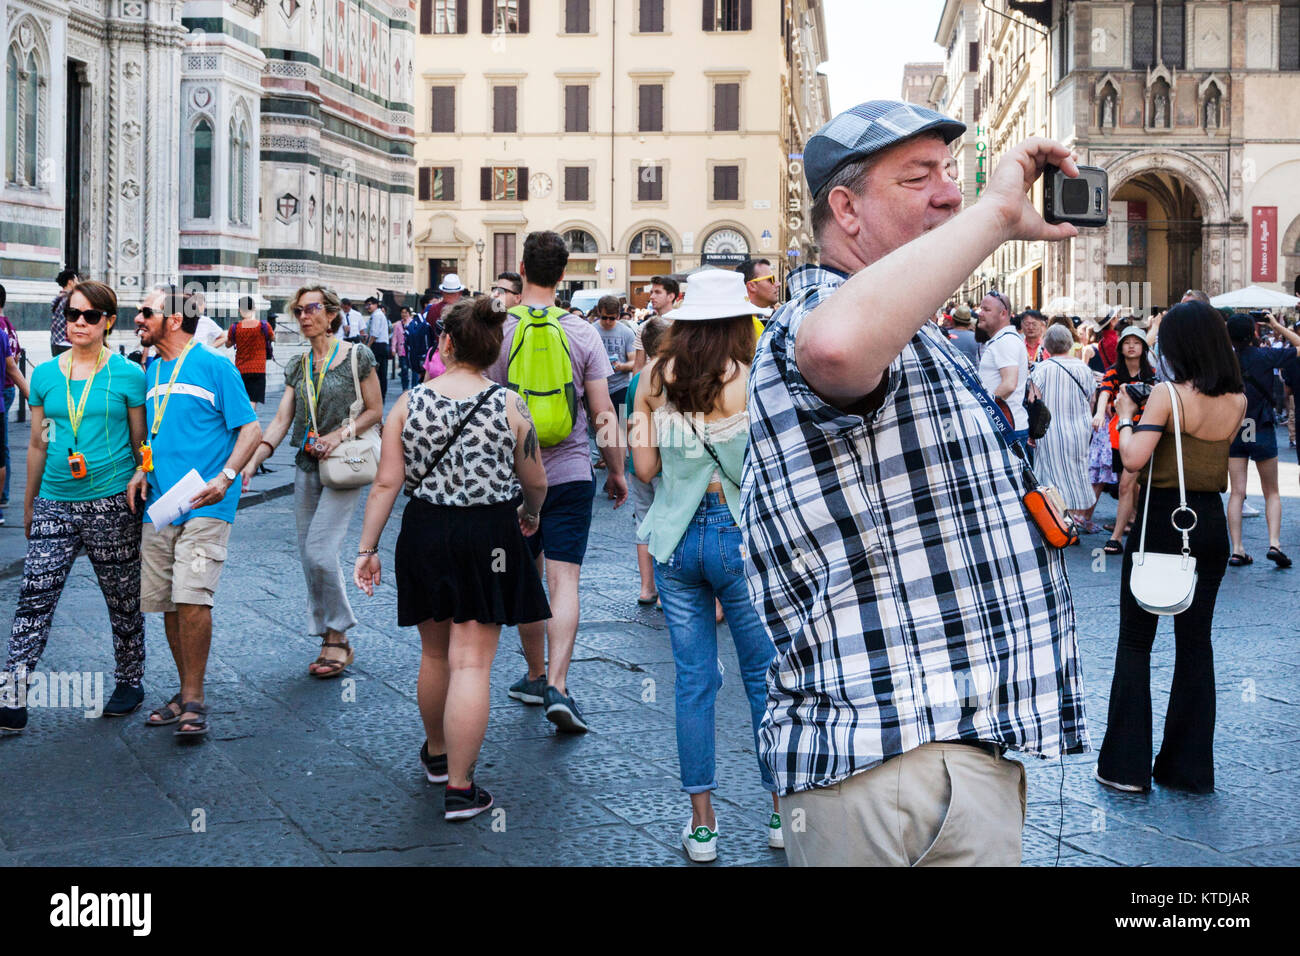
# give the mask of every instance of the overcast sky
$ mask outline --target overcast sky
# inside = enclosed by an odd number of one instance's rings
[[[907,62],[942,62],[945,50],[933,42],[944,0],[823,0],[828,38],[829,64],[825,69],[829,83],[832,111],[836,113],[866,100],[883,98],[898,99],[901,94],[903,65]]]

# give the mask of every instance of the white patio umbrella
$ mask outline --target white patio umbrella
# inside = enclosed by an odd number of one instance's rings
[[[1210,299],[1210,304],[1217,308],[1241,308],[1272,309],[1295,308],[1300,302],[1300,298],[1258,286],[1253,285],[1245,288],[1225,293]]]

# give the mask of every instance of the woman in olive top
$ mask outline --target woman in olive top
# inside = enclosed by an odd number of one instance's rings
[[[140,557],[141,521],[125,491],[137,467],[135,451],[145,438],[145,377],[139,366],[104,347],[107,334],[116,316],[117,302],[111,287],[88,280],[72,289],[65,312],[71,349],[39,366],[31,377],[29,402],[32,412],[24,511],[28,547],[4,675],[6,706],[0,709],[0,729],[19,730],[26,725],[25,693],[19,695],[44,650],[56,605],[77,554],[84,548],[94,568],[109,611],[114,643],[116,687],[103,712],[106,717],[133,713],[143,700],[141,685],[145,653],[143,620],[140,610]]]

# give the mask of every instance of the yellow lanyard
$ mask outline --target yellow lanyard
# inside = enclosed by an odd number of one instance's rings
[[[161,360],[158,364],[155,374],[155,383],[153,391],[154,419],[150,434],[151,438],[156,437],[167,408],[173,388],[176,382],[182,366],[189,352],[196,343],[192,338],[181,354],[170,378],[166,395],[159,406],[158,389],[161,371]]]
[[[70,382],[74,364],[70,354],[67,369],[64,373],[67,399],[68,414],[76,446],[79,427],[83,419],[87,402],[93,386],[93,381],[99,370],[103,367],[105,356],[109,351],[101,346],[101,351],[97,356],[95,366],[81,393],[80,400],[74,405],[72,397]]]
[[[309,350],[307,354],[307,373],[304,378],[304,382],[313,413],[318,406],[320,393],[323,388],[324,378],[340,348],[340,343],[336,341],[330,354],[320,371],[319,376],[313,379],[314,369],[314,360],[313,353]]]

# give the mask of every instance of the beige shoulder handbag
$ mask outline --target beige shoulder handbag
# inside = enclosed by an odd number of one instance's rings
[[[355,422],[365,409],[357,368],[357,348],[355,344],[350,348],[350,363],[356,398],[350,407],[344,427],[353,437],[342,441],[326,458],[319,461],[319,474],[323,486],[340,490],[358,488],[372,483],[377,478],[381,443],[381,429],[377,424],[360,436],[355,435]],[[307,390],[308,404],[314,429],[320,434],[315,407],[310,390]]]
[[[1187,506],[1182,454],[1181,429],[1177,394],[1172,384],[1166,382],[1171,400],[1181,505],[1170,516],[1171,525],[1182,535],[1183,545],[1180,554],[1147,552],[1145,546],[1151,487],[1153,483],[1154,449],[1148,477],[1139,548],[1133,559],[1130,578],[1130,591],[1139,605],[1151,614],[1169,616],[1180,614],[1191,606],[1195,595],[1197,580],[1196,559],[1190,554],[1189,535],[1197,524],[1197,514]],[[1179,515],[1190,515],[1190,521],[1184,516],[1185,528],[1179,525]]]

